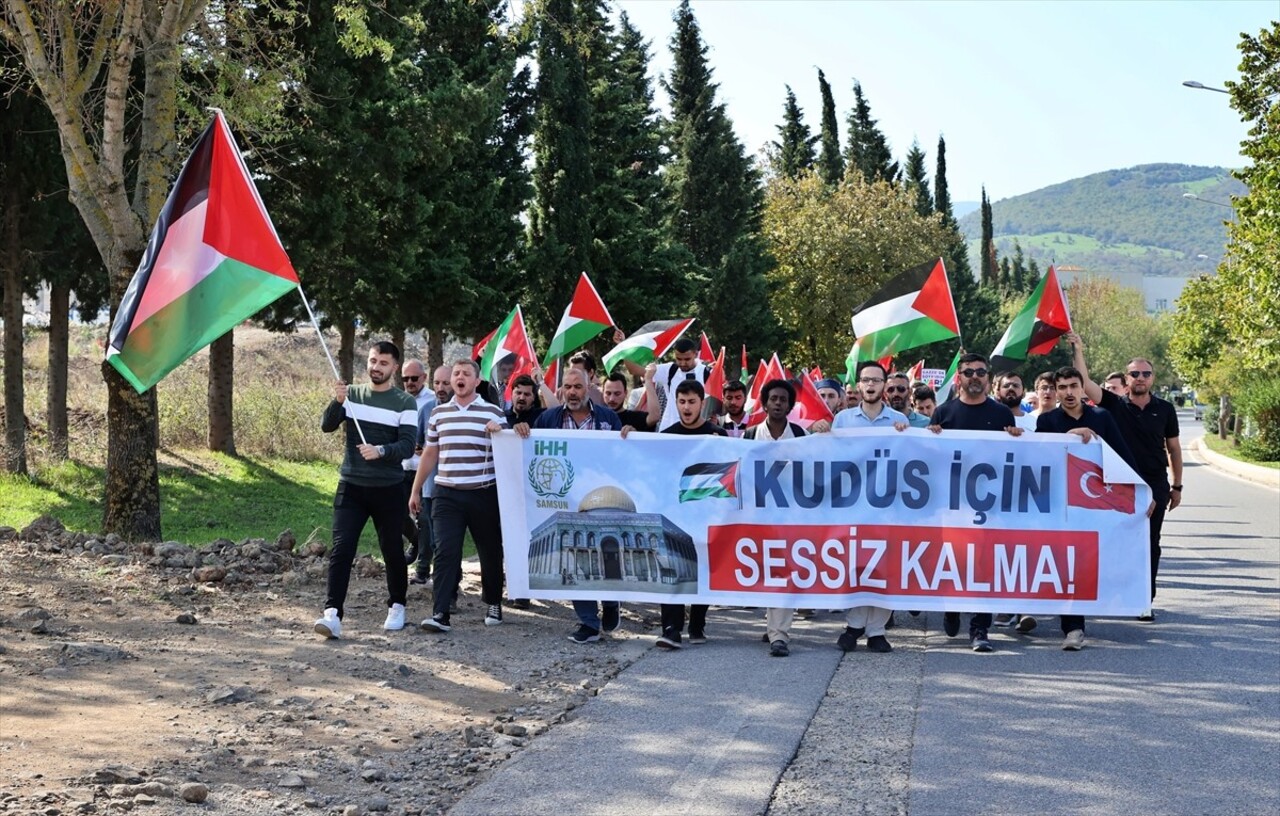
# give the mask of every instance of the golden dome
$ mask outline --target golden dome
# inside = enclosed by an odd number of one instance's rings
[[[578,507],[578,512],[587,512],[595,510],[618,510],[636,513],[636,506],[631,497],[621,489],[615,486],[604,486],[592,490],[582,499]]]

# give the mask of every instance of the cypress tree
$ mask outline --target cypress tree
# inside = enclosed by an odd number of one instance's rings
[[[887,140],[878,127],[877,122],[872,116],[869,102],[864,95],[860,83],[854,82],[855,107],[849,114],[847,125],[849,136],[845,157],[848,165],[856,167],[868,181],[882,180],[892,182],[899,177],[899,165],[893,161]]]
[[[948,187],[946,161],[946,147],[945,138],[940,135],[938,142],[934,182],[934,211],[943,214],[944,220],[950,223],[955,222],[954,213]]]
[[[530,210],[526,267],[530,280],[537,282],[526,289],[527,316],[546,331],[553,330],[563,312],[564,302],[583,272],[590,273],[592,235],[591,203],[594,180],[590,151],[590,103],[580,40],[582,36],[572,0],[544,0],[532,10],[537,39],[538,79],[535,94],[533,204]]]
[[[1014,252],[1006,283],[1008,289],[1020,293],[1026,289],[1027,273],[1025,261],[1025,255],[1019,241],[1015,238],[1014,245]]]
[[[836,184],[844,175],[844,162],[840,148],[836,110],[831,87],[820,68],[818,74],[822,105],[820,141],[821,150],[817,166],[818,175],[828,184]]]
[[[1028,258],[1027,269],[1024,281],[1024,291],[1028,293],[1033,292],[1042,276],[1039,266],[1035,258]]]
[[[981,218],[980,271],[979,280],[986,285],[993,285],[997,283],[997,272],[993,236],[992,211],[983,185],[980,209]]]
[[[1014,277],[1012,271],[1009,257],[1006,256],[1000,259],[998,267],[997,285],[1002,294],[1010,294],[1013,289],[1013,283]]]
[[[912,196],[916,212],[922,216],[926,217],[934,213],[934,201],[929,189],[929,183],[925,168],[925,154],[920,148],[918,142],[914,142],[906,157],[905,178],[906,187]]]
[[[810,128],[803,122],[803,113],[789,84],[786,89],[783,123],[777,127],[781,141],[771,143],[774,173],[787,178],[797,178],[801,172],[812,168],[815,160],[814,146],[819,137],[811,135]]]
[[[698,281],[692,303],[705,331],[715,342],[731,346],[743,341],[756,350],[772,350],[781,344],[780,328],[770,309],[764,274],[770,265],[758,233],[763,203],[759,174],[736,136],[723,104],[718,103],[706,46],[688,0],[683,0],[673,16],[677,26],[670,43],[674,58],[672,71],[663,84],[671,98],[672,119],[670,145],[674,163],[666,178],[671,204],[671,228],[676,238],[690,251],[695,265],[690,271]]]

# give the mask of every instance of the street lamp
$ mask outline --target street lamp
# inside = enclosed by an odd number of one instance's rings
[[[1203,198],[1194,193],[1187,192],[1181,195],[1183,198],[1230,209],[1234,211],[1234,207],[1230,204],[1209,199]]]
[[[1228,96],[1230,92],[1224,89],[1204,85],[1203,83],[1193,80],[1183,81],[1182,85],[1189,88],[1205,90],[1228,94]]]

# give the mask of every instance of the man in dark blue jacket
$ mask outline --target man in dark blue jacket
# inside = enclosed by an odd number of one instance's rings
[[[562,384],[562,404],[543,411],[534,422],[533,427],[540,429],[587,430],[605,430],[620,431],[624,438],[633,429],[629,426],[623,426],[617,414],[607,407],[593,404],[587,397],[587,380],[585,372],[577,368],[570,368],[564,372]],[[597,602],[576,600],[572,602],[580,621],[580,627],[568,637],[573,643],[584,644],[599,641],[601,632],[613,632],[620,626],[620,604],[616,601]],[[527,437],[531,428],[528,424],[520,423],[513,428],[522,437]]]

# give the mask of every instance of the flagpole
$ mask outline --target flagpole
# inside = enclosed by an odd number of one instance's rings
[[[320,327],[299,282],[297,289],[304,304],[322,347],[329,362],[336,381],[342,380],[334,359],[325,341]],[[368,444],[358,420],[353,414],[351,418],[354,423],[362,443]]]

